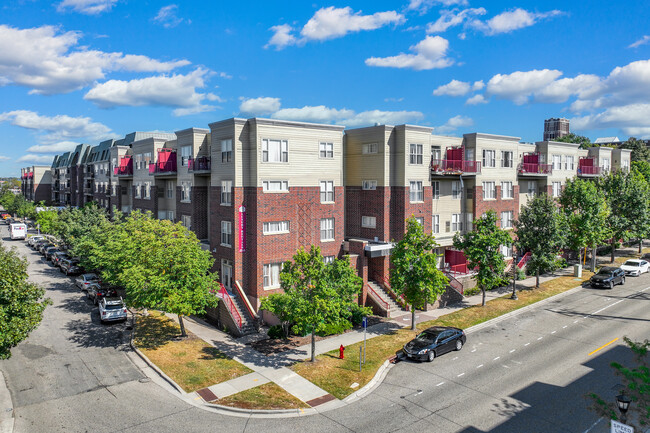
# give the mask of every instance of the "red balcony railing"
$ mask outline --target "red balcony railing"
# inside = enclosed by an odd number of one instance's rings
[[[119,176],[132,176],[133,174],[133,166],[131,165],[132,166],[127,166],[115,167],[114,170],[114,175]]]
[[[602,170],[601,167],[591,166],[579,166],[578,169],[578,175],[600,175]]]
[[[188,163],[188,172],[207,171],[211,170],[211,157],[202,156],[204,157],[193,158],[189,158]]]
[[[169,174],[177,172],[177,163],[176,152],[169,152],[169,155],[165,155],[166,159],[162,160],[164,153],[159,151],[159,161],[155,163],[149,165],[149,174]]]
[[[481,173],[481,162],[479,161],[458,160],[436,159],[432,159],[431,164],[431,169],[437,173],[456,173],[460,172],[465,173]]]
[[[519,166],[519,173],[528,174],[552,174],[552,164],[526,163],[521,163]]]

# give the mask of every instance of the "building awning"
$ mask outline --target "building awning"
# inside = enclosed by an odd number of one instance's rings
[[[372,258],[385,256],[389,256],[395,244],[389,243],[376,243],[372,242],[374,243],[369,243],[365,246],[364,250],[367,257]]]

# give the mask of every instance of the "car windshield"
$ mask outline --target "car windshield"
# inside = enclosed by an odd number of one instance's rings
[[[85,274],[84,276],[85,280],[90,281],[94,281],[98,279],[96,275],[92,274]]]
[[[629,260],[624,263],[625,266],[629,266],[636,267],[640,266],[640,262],[632,260]]]
[[[613,269],[603,268],[597,273],[600,275],[612,275],[613,273]]]
[[[439,334],[440,336],[441,331],[432,331],[426,332],[427,331],[420,333],[416,338],[416,340],[423,342],[434,342],[438,336]]]
[[[106,310],[119,310],[123,308],[122,305],[117,304],[115,305],[106,305]]]

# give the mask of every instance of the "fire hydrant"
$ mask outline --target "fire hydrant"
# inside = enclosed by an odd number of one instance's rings
[[[341,344],[340,348],[339,349],[340,354],[339,357],[340,359],[344,359],[344,353],[345,347]]]

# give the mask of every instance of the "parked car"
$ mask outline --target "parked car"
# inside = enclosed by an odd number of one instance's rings
[[[79,265],[79,259],[69,258],[61,259],[59,266],[60,270],[67,275],[75,275],[81,273],[83,269]]]
[[[27,243],[28,245],[33,247],[35,242],[45,239],[43,236],[35,235],[36,236],[32,236],[27,239]]]
[[[6,213],[1,213],[0,216],[3,220],[5,220],[9,218],[10,216],[10,214]]]
[[[646,253],[642,255],[641,255],[640,259],[643,260],[650,262],[650,253]]]
[[[51,261],[52,259],[54,254],[61,252],[56,246],[50,246],[52,247],[48,247],[44,252],[44,256],[47,261]]]
[[[113,297],[117,296],[117,291],[113,288],[103,285],[100,283],[90,283],[86,289],[87,293],[87,297],[92,300],[96,306],[100,300],[105,297]]]
[[[54,246],[55,245],[50,242],[49,241],[47,242],[43,242],[38,244],[38,249],[39,253],[44,254],[44,253],[46,249]]]
[[[624,271],[626,275],[639,276],[643,273],[647,273],[649,270],[650,264],[647,260],[633,259],[631,260],[627,260],[620,268]]]
[[[625,284],[625,272],[623,269],[614,267],[602,267],[597,274],[593,275],[590,280],[591,287],[603,287],[613,289],[614,285],[621,284]]]
[[[32,247],[34,250],[39,251],[41,246],[44,244],[49,244],[50,242],[45,237],[44,239],[38,240],[33,242]]]
[[[54,266],[59,267],[62,259],[68,259],[70,258],[68,254],[64,252],[60,251],[52,255],[52,259],[51,259]]]
[[[466,341],[466,336],[463,330],[452,327],[434,326],[423,331],[417,337],[406,344],[403,348],[403,352],[408,358],[423,361],[433,361],[436,357],[453,350],[461,350]]]
[[[100,283],[101,281],[97,275],[92,273],[86,273],[88,274],[83,274],[75,281],[75,285],[81,289],[82,291],[86,291],[89,285],[96,283]]]
[[[98,306],[100,317],[100,321],[103,323],[107,321],[126,321],[128,316],[127,315],[127,309],[121,297],[104,297],[99,301]]]

